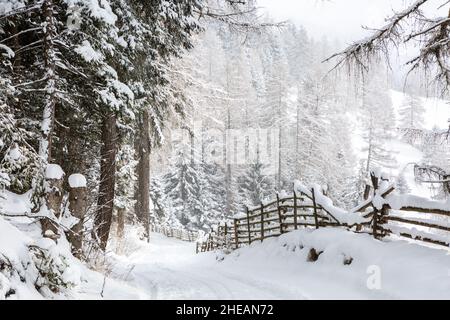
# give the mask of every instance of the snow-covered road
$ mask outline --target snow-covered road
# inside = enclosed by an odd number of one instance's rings
[[[150,299],[288,299],[300,299],[305,298],[301,293],[286,286],[277,284],[273,281],[264,281],[257,277],[252,278],[247,272],[244,276],[239,270],[232,270],[222,267],[215,259],[212,253],[195,255],[195,244],[184,242],[157,234],[152,234],[152,240],[150,245],[142,247],[139,251],[131,255],[127,269],[132,269],[127,278],[131,285],[138,287],[147,293]]]
[[[139,292],[138,297],[146,299],[194,299],[198,300],[219,299],[239,300],[244,299],[402,299],[450,299],[450,252],[446,250],[437,250],[400,241],[386,243],[373,240],[370,236],[357,235],[343,230],[322,229],[317,231],[303,231],[295,232],[241,249],[229,255],[222,262],[216,259],[217,253],[195,254],[195,244],[184,242],[157,234],[152,234],[150,245],[140,241],[139,249],[127,257],[117,255],[112,277],[125,280],[125,285],[134,288],[134,292]],[[325,251],[316,263],[307,262],[308,246],[313,246]],[[367,284],[373,276],[374,267],[379,268],[379,288],[373,289]],[[347,266],[343,264],[344,253],[354,258],[353,263]]]

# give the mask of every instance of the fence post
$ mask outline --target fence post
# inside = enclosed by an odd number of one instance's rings
[[[250,245],[252,241],[251,240],[251,229],[250,225],[249,210],[247,206],[246,207],[247,223],[248,237],[249,245]]]
[[[378,228],[378,209],[374,206],[373,205],[374,210],[373,219],[373,223],[372,228],[373,236],[376,240],[378,238],[377,234]],[[379,181],[377,176],[372,172],[371,175],[371,180],[373,187],[373,192],[374,196],[377,194],[378,190],[378,183]]]
[[[239,247],[238,229],[238,224],[237,219],[234,219],[234,229],[235,245],[236,249],[240,248]]]
[[[279,195],[278,192],[276,196],[277,198],[277,208],[279,219],[280,230],[280,234],[283,234],[283,221],[281,211]]]
[[[387,217],[389,214],[389,205],[385,204],[384,204],[382,208],[380,219],[379,221],[381,225],[380,227],[381,231],[385,231],[385,230],[382,225],[386,223],[387,223]],[[386,234],[386,232],[382,232],[381,237],[384,237]]]
[[[313,205],[314,215],[315,225],[316,229],[319,229],[319,226],[317,212],[317,208],[315,198],[315,192],[314,188],[311,189],[312,193],[312,197]]]
[[[264,207],[262,202],[261,205],[261,218],[260,223],[261,233],[260,231],[261,235],[261,242],[263,242],[264,238]]]
[[[298,223],[297,206],[297,197],[295,189],[293,192],[294,198],[294,227],[296,231],[298,228]]]
[[[373,215],[373,217],[372,230],[373,236],[376,240],[377,238],[377,233],[378,215],[378,211],[375,207]]]
[[[370,189],[371,189],[370,185],[366,184],[364,192],[363,199],[366,200],[369,198],[370,194]]]

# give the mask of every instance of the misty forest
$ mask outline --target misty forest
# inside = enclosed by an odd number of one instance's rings
[[[450,4],[445,0],[389,0],[379,25],[353,26],[364,34],[348,41],[334,34],[321,35],[301,23],[275,15],[257,0],[0,0],[0,299],[386,299],[391,298],[450,299],[449,265],[450,227]],[[315,2],[316,10],[330,10],[341,1],[301,0]],[[290,1],[271,1],[274,8]]]

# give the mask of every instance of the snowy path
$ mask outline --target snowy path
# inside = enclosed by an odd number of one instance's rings
[[[243,276],[238,270],[234,271],[223,269],[214,259],[211,253],[195,255],[195,244],[180,241],[175,239],[167,238],[159,234],[152,234],[152,243],[130,256],[129,265],[123,269],[123,273],[133,268],[128,277],[129,282],[147,293],[150,299],[288,299],[301,299],[305,297],[287,286],[281,286],[271,281],[266,281],[256,278],[252,278],[247,275]]]
[[[172,299],[191,300],[226,299],[230,300],[249,299],[297,299],[334,298],[338,297],[362,299],[375,298],[384,298],[373,292],[367,292],[366,288],[347,284],[345,279],[307,270],[301,273],[302,268],[297,266],[281,257],[267,264],[259,262],[247,264],[236,261],[217,262],[214,253],[195,254],[195,244],[184,242],[158,234],[152,234],[151,244],[145,244],[136,252],[127,258],[126,263],[117,266],[115,273],[123,278],[125,274],[128,284],[137,288],[146,295],[148,299]]]

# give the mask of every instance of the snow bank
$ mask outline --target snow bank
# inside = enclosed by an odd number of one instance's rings
[[[87,183],[86,178],[81,174],[73,174],[69,176],[68,181],[70,187],[73,188],[82,188],[86,187]]]
[[[4,218],[0,216],[0,300],[9,299],[134,299],[143,297],[130,286],[114,279],[106,278],[104,274],[90,270],[72,255],[70,251],[70,246],[65,237],[61,237],[56,244],[53,240],[42,237],[40,223],[31,223],[36,221],[25,216],[31,212],[30,192],[20,196],[5,190],[0,198],[0,206],[4,215],[25,215],[21,217],[14,217]],[[59,177],[60,173],[57,167],[53,167],[50,171],[49,177]]]
[[[30,213],[32,208],[31,199],[31,191],[26,193],[22,195],[18,195],[11,192],[5,190],[0,197],[0,208],[6,213],[11,215],[26,214]]]
[[[353,233],[342,229],[332,228],[324,228],[316,230],[305,229],[288,233],[281,236],[234,251],[221,262],[223,270],[241,271],[242,277],[249,276],[260,278],[262,282],[271,282],[275,284],[283,284],[287,290],[296,290],[307,299],[450,299],[450,284],[449,277],[450,255],[448,250],[440,250],[409,243],[405,241],[383,242],[374,239],[369,235]],[[311,251],[313,247],[318,255],[317,261],[311,263]]]
[[[22,259],[28,254],[27,245],[31,244],[32,242],[31,238],[23,234],[16,228],[2,218],[0,216],[0,254],[7,258],[14,264],[19,264]]]

